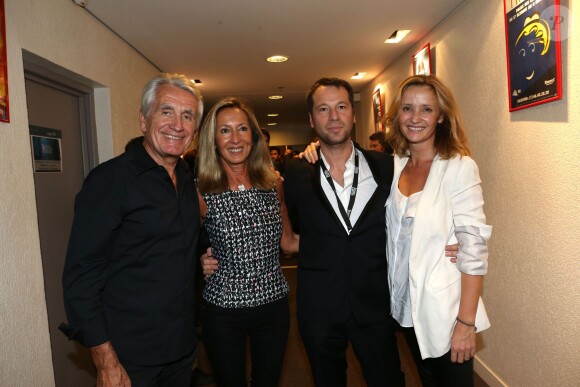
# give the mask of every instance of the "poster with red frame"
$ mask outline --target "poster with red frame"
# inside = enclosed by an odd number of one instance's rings
[[[560,7],[559,0],[526,0],[520,1],[504,0],[505,25],[506,33],[506,50],[508,77],[509,105],[510,112],[562,99],[562,84],[560,32]]]
[[[428,75],[432,74],[431,57],[430,43],[428,43],[415,53],[412,58],[413,64],[413,75]]]
[[[0,121],[5,122],[10,122],[9,115],[8,90],[7,63],[6,46],[5,20],[4,0],[0,0]]]
[[[373,93],[372,102],[374,119],[375,127],[375,132],[383,131],[383,126],[381,121],[383,113],[383,109],[380,91],[380,88],[377,88]]]

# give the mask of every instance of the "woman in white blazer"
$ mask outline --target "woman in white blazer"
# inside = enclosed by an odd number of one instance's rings
[[[491,227],[485,224],[481,183],[476,163],[469,156],[471,152],[454,99],[450,91],[435,76],[411,76],[401,83],[384,119],[385,124],[390,128],[387,139],[395,151],[395,173],[390,196],[386,204],[387,244],[392,316],[402,327],[418,368],[424,386],[473,386],[473,358],[476,348],[475,333],[488,328],[489,322],[480,296],[484,275],[487,271],[487,240],[491,234]],[[455,262],[444,255],[444,247],[459,241],[461,247]]]

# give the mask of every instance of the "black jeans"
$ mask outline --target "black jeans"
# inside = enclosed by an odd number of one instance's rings
[[[196,354],[195,350],[185,357],[170,363],[154,366],[142,366],[127,364],[123,365],[131,381],[132,387],[190,387],[192,367]]]
[[[439,358],[432,358],[422,359],[419,348],[416,336],[413,328],[401,328],[418,369],[421,380],[424,387],[474,387],[473,368],[473,358],[463,363],[451,363],[451,350]]]
[[[249,337],[252,369],[251,374],[251,387],[270,387],[278,385],[287,341],[289,326],[289,310],[287,297],[268,304],[246,308],[224,308],[209,304],[206,307],[203,319],[203,341],[213,370],[216,383],[219,387],[236,387],[247,386],[246,369],[246,344]]]

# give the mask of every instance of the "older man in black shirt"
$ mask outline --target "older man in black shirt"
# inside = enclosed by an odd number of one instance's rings
[[[144,87],[141,104],[140,125],[144,138],[130,145],[125,153],[95,168],[87,178],[75,202],[75,215],[63,277],[65,304],[69,324],[60,327],[71,338],[90,348],[97,371],[97,386],[189,386],[193,354],[196,344],[194,330],[194,272],[200,226],[199,206],[191,172],[180,157],[197,132],[203,109],[200,93],[186,77],[161,73]]]

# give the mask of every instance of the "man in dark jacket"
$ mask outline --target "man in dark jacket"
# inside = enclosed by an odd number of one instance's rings
[[[75,201],[75,214],[63,277],[65,306],[69,323],[61,326],[62,332],[90,349],[97,371],[97,386],[189,386],[193,358],[196,345],[194,329],[194,273],[200,228],[199,206],[191,172],[180,157],[197,133],[203,110],[201,95],[193,83],[184,77],[173,74],[160,74],[145,86],[141,100],[140,127],[144,137],[130,144],[126,152],[94,169],[89,175]]]
[[[313,85],[307,98],[311,124],[320,140],[319,162],[313,165],[297,159],[291,160],[286,164],[284,185],[286,204],[296,232],[300,234],[300,255],[298,267],[297,301],[299,328],[311,365],[316,386],[346,386],[346,368],[345,351],[350,342],[359,361],[368,386],[404,386],[394,334],[394,326],[390,317],[384,205],[389,194],[393,171],[393,157],[383,153],[367,152],[353,143],[350,136],[355,120],[352,88],[346,81],[334,78],[322,78]]]

